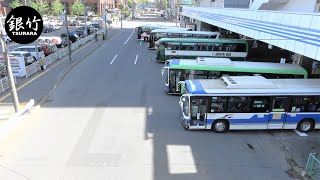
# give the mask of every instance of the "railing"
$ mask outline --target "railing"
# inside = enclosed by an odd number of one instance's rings
[[[313,179],[315,180],[319,180],[320,178],[320,154],[318,153],[310,153],[309,156],[307,164],[305,170],[308,175]]]
[[[8,77],[7,77],[0,79],[0,93],[4,91],[9,88],[10,88],[9,81]],[[16,78],[14,75],[14,80],[16,85],[17,80],[16,82]]]
[[[67,54],[68,54],[68,47],[65,47],[48,56],[44,58],[44,66],[47,66],[59,59]],[[92,34],[90,35],[85,37],[76,42],[71,44],[71,49],[72,51],[87,43],[87,42],[92,40],[93,38],[94,40],[94,34]],[[38,62],[34,63],[32,63],[32,64],[26,67],[26,78],[27,78],[41,69]],[[105,31],[102,29],[97,32],[98,35],[103,33]],[[0,92],[2,92],[1,90],[0,88]]]

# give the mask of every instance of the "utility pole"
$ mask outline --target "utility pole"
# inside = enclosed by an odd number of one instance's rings
[[[6,69],[9,79],[9,81],[11,89],[11,95],[13,99],[13,101],[15,112],[18,112],[19,108],[19,101],[18,97],[14,80],[11,66],[8,54],[8,51],[7,46],[4,39],[4,29],[3,24],[1,19],[0,26],[0,39],[2,47],[3,55],[5,59]],[[1,13],[1,17],[3,17],[2,15]]]
[[[72,60],[71,55],[71,45],[69,35],[68,22],[67,13],[66,2],[65,4],[65,9],[64,13],[65,17],[66,31],[67,35],[68,51],[69,62],[71,63]]]
[[[121,29],[122,29],[122,17],[124,16],[122,15],[122,7],[120,12],[121,12],[120,19],[121,19]],[[123,7],[123,6],[122,6]]]
[[[178,10],[179,6],[177,4],[176,9],[176,26],[178,26],[178,12],[179,8]]]
[[[85,32],[87,35],[88,36],[89,35],[87,29],[87,19],[86,6],[86,0],[83,0],[84,6],[84,16],[85,28]]]
[[[107,24],[106,9],[106,4],[104,1],[102,9],[103,10],[103,14],[102,12],[103,15],[104,25],[106,38],[107,36],[107,28],[108,30]]]

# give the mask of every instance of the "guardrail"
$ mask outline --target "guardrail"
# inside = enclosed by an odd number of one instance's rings
[[[10,88],[9,81],[8,77],[7,77],[0,79],[0,93],[4,91],[9,88]],[[16,78],[17,77],[14,77],[15,85],[17,83]]]
[[[315,180],[319,180],[320,178],[320,154],[318,153],[310,153],[309,156],[307,164],[305,170],[308,175],[313,179]]]
[[[65,47],[48,56],[44,58],[44,66],[47,66],[54,62],[58,60],[62,57],[65,56],[68,52],[68,47]],[[90,35],[85,37],[76,42],[71,44],[71,49],[72,51],[87,43],[87,42],[92,40],[93,38],[94,40],[94,34],[92,34]],[[38,61],[37,63],[32,63],[32,64],[26,67],[26,78],[27,78],[35,73],[41,69]],[[102,29],[97,32],[98,35],[103,33],[105,31]],[[0,92],[2,92],[1,90],[0,88]]]

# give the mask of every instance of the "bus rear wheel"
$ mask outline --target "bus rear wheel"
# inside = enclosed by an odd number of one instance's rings
[[[300,121],[297,127],[297,130],[301,132],[305,132],[304,133],[312,131],[314,128],[314,122],[310,119],[302,119],[304,120]]]
[[[229,123],[225,120],[216,120],[212,125],[212,130],[215,132],[220,133],[224,133],[228,131],[229,129]]]

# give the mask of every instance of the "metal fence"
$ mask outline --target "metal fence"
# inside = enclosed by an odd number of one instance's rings
[[[44,58],[44,66],[48,66],[52,63],[64,56],[67,55],[68,51],[68,47],[65,47],[48,56]],[[87,42],[92,40],[93,38],[94,40],[94,34],[92,34],[90,35],[85,37],[76,42],[71,44],[71,49],[72,51],[87,43]],[[26,67],[26,78],[27,78],[41,69],[38,62],[34,63],[32,63],[32,64]],[[96,33],[101,34],[104,32],[104,30],[100,30]]]
[[[9,81],[8,77],[7,77],[0,79],[0,93],[4,91],[10,87],[9,82]],[[15,85],[17,83],[16,78],[17,77],[14,77]]]
[[[318,153],[310,153],[309,156],[307,164],[305,170],[308,175],[314,180],[320,180],[320,154]]]

